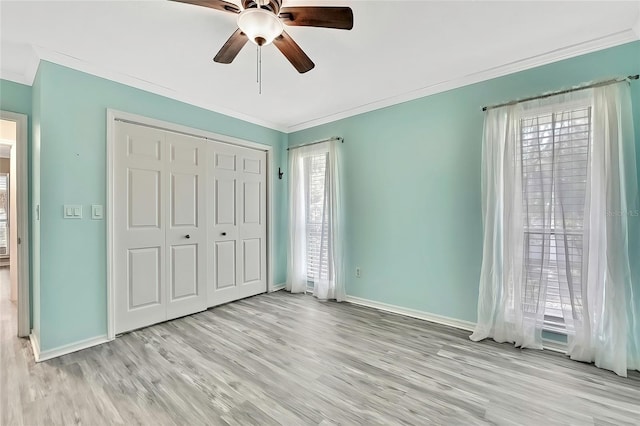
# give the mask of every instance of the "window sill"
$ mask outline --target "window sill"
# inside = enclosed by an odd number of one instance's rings
[[[545,320],[543,326],[543,330],[557,334],[563,335],[567,335],[567,331],[566,328],[565,323],[552,320]]]

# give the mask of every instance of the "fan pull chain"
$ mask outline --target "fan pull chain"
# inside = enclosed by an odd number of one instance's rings
[[[261,46],[259,46],[258,49],[258,67],[259,71],[258,73],[259,75],[258,80],[259,90],[259,94],[263,93],[262,92],[262,70],[261,51]]]

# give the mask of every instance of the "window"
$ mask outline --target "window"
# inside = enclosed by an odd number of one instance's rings
[[[342,236],[343,230],[339,159],[341,138],[333,138],[328,140],[291,148],[289,152],[290,187],[289,206],[289,230],[287,289],[294,293],[311,292],[315,297],[324,300],[334,299],[340,301],[345,300],[344,286]]]
[[[330,277],[329,246],[329,225],[328,198],[325,190],[327,183],[327,167],[328,157],[327,152],[308,156],[304,158],[305,192],[306,215],[305,219],[306,227],[307,285],[312,291],[315,280],[322,279],[326,280]]]
[[[585,203],[591,134],[591,107],[581,107],[522,118],[520,122],[520,142],[518,152],[522,166],[524,234],[524,267],[526,278],[522,296],[524,312],[536,312],[539,298],[545,297],[544,312],[546,328],[562,327],[566,315],[581,315],[582,268]]]

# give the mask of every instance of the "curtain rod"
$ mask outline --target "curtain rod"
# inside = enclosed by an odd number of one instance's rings
[[[309,146],[326,142],[335,141],[339,141],[344,144],[344,138],[335,136],[330,138],[316,141],[291,147],[287,148],[287,151],[303,147]]]
[[[562,90],[541,95],[507,102],[505,103],[489,106],[485,106],[481,109],[484,111],[505,106],[514,105],[523,102],[539,99],[541,99],[553,96],[569,93],[576,91],[590,88],[599,87],[619,82],[631,80],[638,80],[640,77],[640,75],[636,74],[627,77],[608,80],[574,88]]]

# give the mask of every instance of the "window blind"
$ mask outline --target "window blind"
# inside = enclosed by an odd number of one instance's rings
[[[545,298],[545,319],[551,322],[562,323],[566,312],[575,315],[581,311],[582,265],[585,203],[591,131],[591,107],[530,117],[521,119],[519,157],[522,164],[524,228],[524,263],[526,280],[523,295],[523,311],[536,311],[541,296]]]
[[[310,285],[319,279],[328,279],[329,275],[329,238],[328,209],[326,191],[327,166],[328,156],[326,152],[305,158],[305,180],[306,210],[307,278]]]

